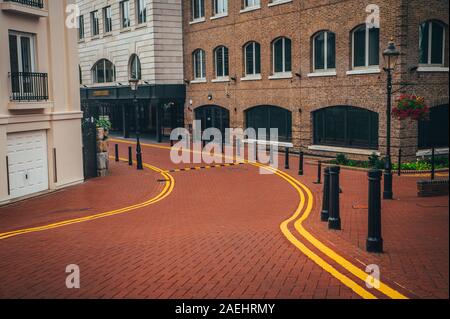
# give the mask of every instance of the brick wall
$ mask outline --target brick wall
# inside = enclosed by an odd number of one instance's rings
[[[353,0],[341,1],[312,0],[302,1],[296,0],[275,6],[268,6],[269,0],[261,0],[261,9],[240,14],[241,1],[229,1],[228,16],[220,19],[212,19],[212,1],[205,0],[206,22],[190,24],[190,1],[183,1],[185,79],[192,80],[192,52],[199,47],[206,51],[207,83],[188,84],[187,101],[192,103],[186,111],[186,123],[191,123],[195,108],[208,104],[214,104],[230,109],[231,127],[245,127],[245,110],[256,105],[276,105],[292,111],[293,130],[293,143],[311,153],[334,156],[335,153],[312,151],[306,148],[313,143],[312,124],[312,111],[328,106],[341,105],[357,106],[379,113],[379,151],[385,154],[386,126],[386,76],[384,72],[361,75],[346,75],[351,68],[351,31],[357,26],[364,23],[368,14],[364,9],[374,1]],[[394,79],[395,83],[406,81],[417,82],[415,93],[424,95],[432,105],[448,103],[448,73],[409,73],[409,69],[418,64],[418,26],[421,21],[429,19],[438,19],[448,24],[448,1],[421,1],[384,0],[375,2],[380,8],[381,27],[380,32],[380,70],[383,62],[381,55],[392,36],[402,53]],[[336,76],[324,77],[307,77],[312,72],[311,37],[320,30],[330,30],[336,34]],[[292,79],[268,80],[271,73],[271,42],[280,35],[292,39]],[[417,150],[417,123],[394,121],[392,125],[392,153],[396,155],[400,146],[406,157],[412,157]],[[261,43],[261,81],[240,81],[243,74],[243,45],[251,40]],[[230,77],[235,76],[237,80],[224,83],[211,83],[214,76],[214,66],[213,49],[220,45],[229,47],[230,63]],[[411,93],[413,89],[409,88],[405,91]],[[210,94],[213,100],[207,99]]]

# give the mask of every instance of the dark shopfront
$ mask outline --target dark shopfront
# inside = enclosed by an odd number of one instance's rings
[[[139,120],[140,130],[143,137],[155,139],[158,143],[168,139],[173,128],[184,127],[185,85],[140,85],[136,95],[139,113]],[[135,133],[136,105],[134,102],[134,95],[129,86],[118,86],[116,87],[107,87],[81,88],[81,98],[82,110],[86,119],[91,118],[97,119],[102,116],[108,117],[112,124],[111,133],[120,135],[126,138]]]

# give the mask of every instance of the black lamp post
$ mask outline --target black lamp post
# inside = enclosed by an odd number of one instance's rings
[[[395,44],[392,38],[383,54],[384,61],[385,63],[384,70],[387,74],[387,98],[386,121],[386,161],[384,175],[384,188],[383,197],[385,200],[389,200],[393,199],[392,180],[392,171],[391,148],[391,119],[392,97],[392,75],[395,69],[400,53],[396,48]]]
[[[130,87],[133,92],[134,97],[133,102],[135,106],[136,112],[136,117],[135,126],[137,144],[136,145],[136,153],[137,169],[139,170],[143,170],[142,155],[141,151],[140,138],[140,127],[139,120],[140,122],[139,113],[139,107],[137,97],[137,92],[139,84],[139,80],[137,79],[129,79]]]

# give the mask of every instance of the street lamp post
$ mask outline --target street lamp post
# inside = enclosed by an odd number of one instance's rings
[[[136,155],[137,169],[139,170],[143,170],[142,155],[141,151],[140,136],[139,111],[139,107],[137,97],[137,92],[139,84],[139,80],[137,79],[130,79],[129,81],[131,90],[133,91],[133,98],[134,96],[133,102],[135,106],[136,114],[135,127],[137,144],[136,142]]]
[[[383,52],[383,56],[385,63],[384,70],[387,74],[387,97],[386,120],[386,159],[384,175],[384,188],[383,197],[385,200],[389,200],[393,199],[392,178],[392,170],[391,147],[391,119],[392,97],[392,79],[394,70],[397,63],[398,58],[400,54],[395,45],[392,38],[386,50]]]

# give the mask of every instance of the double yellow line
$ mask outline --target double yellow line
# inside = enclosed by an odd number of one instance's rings
[[[173,190],[175,183],[174,178],[168,173],[158,168],[148,164],[144,164],[144,168],[145,167],[152,170],[162,175],[165,181],[165,185],[162,191],[158,195],[151,199],[142,203],[133,205],[123,208],[115,210],[97,214],[50,224],[36,227],[23,229],[2,233],[0,233],[0,240],[2,240],[16,236],[29,233],[38,232],[70,225],[94,220],[120,214],[126,213],[137,209],[146,207],[156,203],[166,198]],[[121,159],[121,161],[125,161],[125,159]]]

